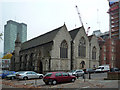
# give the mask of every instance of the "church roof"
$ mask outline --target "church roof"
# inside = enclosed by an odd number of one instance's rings
[[[74,29],[70,31],[69,32],[71,36],[72,40],[73,38],[73,41],[76,36],[78,32],[81,28],[81,27]]]
[[[21,50],[23,50],[37,46],[45,44],[50,42],[53,41],[54,38],[59,30],[63,27],[64,27],[64,25],[51,31],[41,35],[32,39],[27,41],[22,44]]]

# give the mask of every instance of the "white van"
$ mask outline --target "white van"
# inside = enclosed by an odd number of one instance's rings
[[[95,71],[96,72],[106,72],[110,71],[110,69],[109,65],[102,65],[98,67]]]

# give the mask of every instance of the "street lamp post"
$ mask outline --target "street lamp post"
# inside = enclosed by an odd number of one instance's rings
[[[91,56],[91,42],[89,45],[90,49],[89,47],[89,68],[90,68]],[[89,71],[89,79],[91,79],[91,75]]]

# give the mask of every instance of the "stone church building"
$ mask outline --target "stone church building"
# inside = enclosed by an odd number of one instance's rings
[[[27,41],[23,43],[21,43],[19,39],[19,34],[15,42],[15,51],[13,52],[13,56],[11,59],[11,65],[10,69],[13,70],[18,71],[22,70],[23,71],[28,70],[32,70],[41,73],[43,73],[51,71],[67,71],[77,69],[93,68],[98,66],[99,64],[99,50],[100,50],[98,42],[96,36],[90,36],[88,37],[85,32],[85,30],[83,26],[70,31],[68,31],[66,26],[64,23],[64,25],[51,31],[39,36]]]

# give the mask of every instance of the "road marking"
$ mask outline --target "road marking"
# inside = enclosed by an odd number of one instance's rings
[[[81,87],[84,88],[89,88],[91,86],[87,86],[85,87]]]
[[[107,81],[103,80],[105,81],[99,81],[102,82],[113,82],[113,80],[105,80]]]

